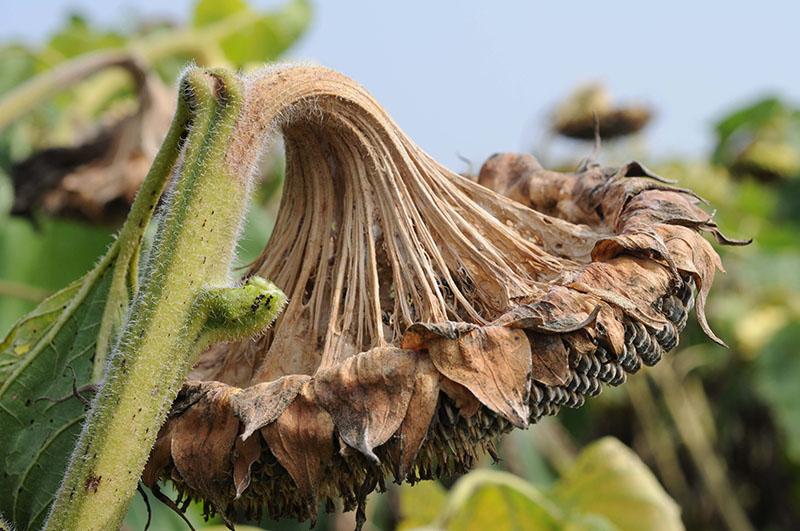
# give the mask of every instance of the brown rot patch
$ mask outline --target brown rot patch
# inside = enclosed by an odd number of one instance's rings
[[[87,492],[96,493],[98,489],[101,482],[102,476],[89,475],[86,480],[84,486]]]

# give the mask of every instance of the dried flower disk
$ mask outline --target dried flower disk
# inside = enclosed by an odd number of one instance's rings
[[[268,138],[279,132],[286,142],[286,184],[273,236],[248,274],[272,279],[291,299],[273,328],[259,339],[216,345],[202,356],[183,388],[158,439],[143,477],[148,486],[169,477],[185,497],[205,499],[209,510],[230,518],[235,514],[314,517],[319,502],[343,499],[345,509],[362,508],[367,493],[383,486],[385,477],[411,482],[466,471],[485,451],[494,455],[493,438],[515,427],[523,428],[563,406],[578,407],[605,384],[618,385],[643,365],[652,365],[677,344],[693,299],[701,326],[715,341],[702,312],[720,258],[700,233],[709,231],[728,244],[691,192],[669,186],[635,162],[616,169],[587,164],[574,175],[545,171],[531,155],[496,154],[482,168],[478,184],[447,170],[414,145],[361,87],[342,75],[317,67],[280,67],[245,78],[246,103],[225,157],[235,175],[251,173]]]
[[[598,129],[603,139],[610,139],[622,137],[636,133],[644,128],[652,119],[652,110],[646,106],[637,104],[618,105],[614,103],[606,87],[600,83],[590,83],[575,90],[567,99],[557,106],[551,120],[551,126],[553,131],[566,137],[581,140],[593,140]]]

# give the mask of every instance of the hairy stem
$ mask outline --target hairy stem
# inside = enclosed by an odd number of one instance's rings
[[[184,77],[186,104],[190,117],[181,128],[188,133],[178,176],[167,201],[164,219],[159,227],[143,283],[133,301],[130,313],[108,366],[104,382],[93,403],[45,529],[71,530],[116,529],[124,516],[159,429],[182,382],[202,348],[211,341],[249,337],[265,329],[285,302],[282,293],[270,283],[255,277],[242,287],[230,286],[230,271],[236,242],[249,192],[249,183],[228,173],[221,157],[242,104],[238,81],[223,73],[191,70]],[[139,197],[163,187],[163,171],[152,172]]]
[[[138,291],[137,281],[138,261],[142,238],[166,185],[179,157],[182,139],[189,127],[191,114],[186,98],[179,97],[175,116],[163,142],[139,191],[118,237],[120,243],[119,254],[109,290],[109,300],[120,301],[117,305],[107,305],[102,317],[97,340],[92,381],[99,381],[102,376],[107,355],[111,347],[112,337],[119,329],[129,309],[128,302]],[[182,94],[190,92],[190,87],[184,82],[180,89]]]

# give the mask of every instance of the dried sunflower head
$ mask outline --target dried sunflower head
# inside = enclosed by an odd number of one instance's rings
[[[289,303],[273,328],[260,338],[215,346],[203,354],[180,393],[160,434],[142,479],[152,487],[160,477],[172,479],[184,497],[201,498],[224,517],[268,511],[272,517],[314,518],[319,501],[343,500],[345,508],[363,507],[365,497],[388,477],[398,482],[445,476],[469,469],[483,452],[494,454],[494,437],[599,394],[603,384],[617,385],[643,365],[652,365],[676,345],[693,299],[702,328],[713,338],[702,309],[720,259],[700,232],[722,235],[691,192],[669,186],[636,162],[615,169],[588,164],[571,174],[546,171],[530,155],[498,154],[484,164],[477,184],[446,169],[414,145],[361,87],[342,75],[321,68],[285,67],[263,71],[248,78],[246,104],[226,157],[236,175],[252,171],[265,139],[280,131],[286,143],[286,184],[273,236],[248,273],[270,278],[289,296]]]
[[[597,130],[602,138],[609,139],[625,136],[636,133],[645,127],[650,121],[652,117],[652,110],[643,105],[632,104],[621,106],[613,104],[611,97],[605,86],[599,83],[592,83],[580,87],[555,109],[552,119],[552,128],[554,132],[567,137],[582,140],[590,140],[594,138]]]
[[[52,147],[38,151],[11,166],[11,175],[15,190],[12,214],[30,216],[39,208],[53,216],[71,217],[96,223],[113,224],[124,219],[166,133],[175,107],[171,92],[154,74],[148,73],[132,58],[124,55],[116,61],[102,67],[123,66],[131,73],[135,83],[137,106],[134,110],[106,117],[106,123],[77,145]]]

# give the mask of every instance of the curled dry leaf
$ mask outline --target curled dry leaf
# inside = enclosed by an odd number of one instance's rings
[[[210,500],[222,514],[314,517],[318,502],[342,499],[347,510],[362,505],[367,494],[392,473],[397,481],[414,481],[466,471],[485,452],[493,453],[493,438],[517,426],[523,427],[600,392],[602,384],[617,385],[643,365],[651,365],[676,345],[696,291],[698,316],[706,329],[702,306],[720,259],[699,232],[719,232],[692,193],[672,187],[636,162],[616,169],[587,164],[574,174],[547,171],[530,155],[503,154],[486,161],[477,184],[443,168],[412,143],[363,89],[342,75],[321,68],[285,67],[262,71],[247,79],[247,102],[226,154],[232,173],[243,174],[254,169],[258,149],[272,133],[283,133],[287,163],[284,196],[271,240],[248,273],[272,279],[291,299],[273,328],[257,339],[213,346],[201,357],[163,429],[146,474],[149,483],[158,472],[186,495]],[[196,456],[201,443],[210,455]],[[172,440],[167,453],[161,440]]]

